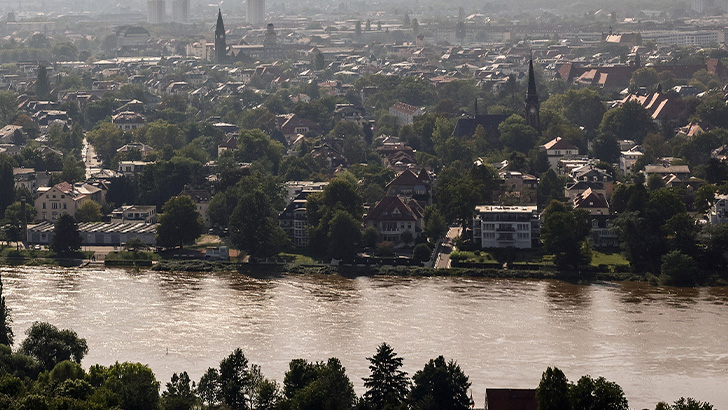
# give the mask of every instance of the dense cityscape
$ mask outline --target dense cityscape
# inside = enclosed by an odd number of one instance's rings
[[[181,0],[36,2],[0,4],[0,257],[4,265],[50,266],[55,269],[116,268],[155,272],[239,272],[243,274],[433,277],[444,276],[566,281],[586,286],[593,283],[635,281],[655,287],[725,287],[728,281],[728,1],[696,0],[668,4],[632,1],[601,9],[596,2],[561,4],[410,1],[400,3],[248,0],[234,4]],[[281,384],[268,378],[237,349],[194,383],[182,368],[164,388],[148,366],[130,362],[80,367],[89,347],[82,335],[39,321],[27,326],[24,338],[12,331],[13,306],[5,303],[0,285],[0,407],[15,409],[189,409],[193,408],[268,409],[466,409],[475,406],[468,378],[446,349],[409,378],[392,346],[382,343],[372,354],[364,394],[358,397],[339,359],[318,362],[293,358]],[[557,366],[549,366],[533,389],[487,389],[485,409],[628,409],[627,398],[618,383],[587,374],[571,383]],[[712,409],[714,405],[691,398],[663,398],[656,410]]]

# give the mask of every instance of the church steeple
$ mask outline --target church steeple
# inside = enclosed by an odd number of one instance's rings
[[[227,51],[225,30],[221,10],[219,9],[217,21],[215,31],[215,47],[216,63],[224,63],[226,59]]]
[[[540,135],[540,103],[536,88],[535,78],[532,57],[529,62],[528,81],[528,88],[525,102],[526,114],[526,120],[527,124],[535,129]]]

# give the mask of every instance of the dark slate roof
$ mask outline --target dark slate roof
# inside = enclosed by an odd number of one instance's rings
[[[497,129],[499,125],[509,117],[509,115],[495,114],[490,114],[488,115],[476,115],[475,117],[459,118],[456,124],[453,132],[453,136],[458,137],[471,137],[475,132],[478,125],[482,125],[486,132],[489,133]]]

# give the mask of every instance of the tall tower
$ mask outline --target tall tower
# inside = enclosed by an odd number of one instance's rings
[[[166,10],[165,5],[165,0],[147,0],[148,16],[148,22],[152,24],[159,24],[164,22]]]
[[[190,0],[173,0],[172,5],[172,13],[173,21],[179,23],[189,23]]]
[[[225,63],[227,51],[225,30],[222,16],[220,8],[219,11],[215,31],[215,47],[216,63]]]
[[[535,129],[540,136],[541,131],[540,126],[540,104],[536,88],[536,87],[532,58],[529,62],[528,83],[528,88],[525,102],[526,114],[526,120],[527,124]]]
[[[265,0],[247,0],[247,22],[250,24],[262,24],[265,20]]]

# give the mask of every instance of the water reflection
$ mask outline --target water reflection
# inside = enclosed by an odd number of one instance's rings
[[[586,309],[591,301],[589,291],[590,287],[583,285],[559,281],[551,280],[546,282],[546,287],[545,294],[550,302],[550,307],[555,310],[564,310],[571,311],[575,309]]]

